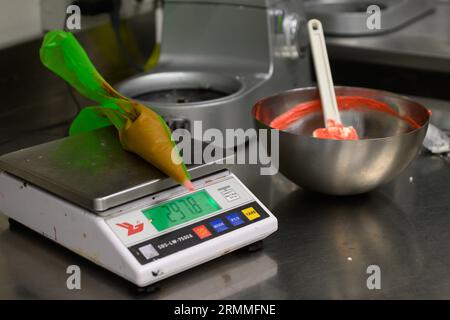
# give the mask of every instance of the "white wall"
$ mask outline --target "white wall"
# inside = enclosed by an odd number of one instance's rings
[[[0,48],[8,46],[31,39],[41,34],[41,23],[40,0],[0,0]]]
[[[0,0],[0,48],[9,46],[32,39],[41,35],[42,30],[62,29],[64,25],[65,12],[67,7],[73,0]],[[122,3],[121,14],[123,18],[135,15],[143,14],[153,9],[153,0],[145,0],[139,5],[133,0],[124,0]],[[83,17],[81,25],[83,29],[109,22],[108,15],[101,15],[97,17]]]

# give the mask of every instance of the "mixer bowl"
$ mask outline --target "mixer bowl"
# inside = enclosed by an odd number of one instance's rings
[[[362,96],[386,103],[399,113],[399,118],[383,112],[362,108],[341,111],[341,117],[345,126],[352,125],[358,132],[361,140],[333,140],[312,138],[313,129],[324,126],[321,110],[300,119],[287,129],[279,131],[279,171],[298,185],[306,189],[332,195],[351,195],[367,192],[392,179],[406,168],[413,160],[420,149],[428,127],[429,113],[425,107],[407,98],[383,91],[352,87],[335,87],[336,96]],[[303,102],[320,99],[319,93],[316,87],[291,90],[267,97],[257,102],[251,111],[258,128],[270,129],[269,123],[276,117]],[[414,128],[401,118],[406,116],[415,121],[419,127]]]

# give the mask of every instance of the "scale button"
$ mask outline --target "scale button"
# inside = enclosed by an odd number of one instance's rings
[[[219,233],[224,231],[228,229],[228,228],[225,224],[222,219],[217,219],[215,220],[210,222],[210,224],[215,230],[215,231]]]
[[[253,207],[249,207],[247,208],[242,210],[242,213],[251,221],[260,217],[260,215]]]
[[[237,226],[243,224],[244,222],[241,218],[239,214],[236,212],[226,215],[227,220],[234,226]]]
[[[139,249],[139,250],[144,257],[148,260],[157,256],[159,256],[159,254],[152,244],[148,244],[140,248]]]
[[[207,237],[211,236],[211,232],[207,229],[205,225],[202,225],[195,227],[192,229],[200,239],[203,239]]]

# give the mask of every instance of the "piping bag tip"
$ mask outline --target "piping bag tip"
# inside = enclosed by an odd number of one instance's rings
[[[187,180],[182,183],[182,184],[186,189],[190,191],[194,191],[195,189],[191,181],[189,180]]]

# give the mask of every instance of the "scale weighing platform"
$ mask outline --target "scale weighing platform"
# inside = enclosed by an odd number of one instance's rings
[[[258,242],[277,230],[277,220],[271,213],[225,165],[214,162],[188,166],[195,188],[191,193],[137,156],[122,149],[113,128],[106,128],[65,138],[0,156],[0,211],[12,219],[49,238],[80,255],[130,281],[140,287],[144,287],[238,249]]]

